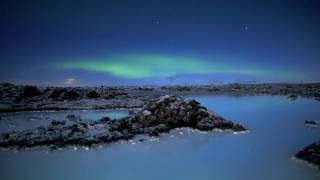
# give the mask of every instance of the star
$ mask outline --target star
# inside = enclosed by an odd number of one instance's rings
[[[158,20],[156,20],[155,19],[154,24],[159,25],[160,21]]]

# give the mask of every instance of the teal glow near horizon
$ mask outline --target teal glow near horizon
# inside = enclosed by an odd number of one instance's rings
[[[217,74],[240,75],[259,77],[277,77],[283,79],[288,79],[290,80],[300,78],[299,74],[294,73],[282,70],[252,67],[235,65],[231,65],[230,63],[226,63],[223,58],[205,59],[189,57],[166,56],[160,55],[144,55],[128,55],[112,56],[104,58],[83,59],[66,61],[62,63],[55,64],[55,68],[62,70],[79,70],[102,73],[107,73],[116,77],[133,79],[148,78],[162,78],[179,75],[190,74]]]

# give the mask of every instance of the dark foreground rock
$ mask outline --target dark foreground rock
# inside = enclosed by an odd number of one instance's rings
[[[212,112],[208,112],[206,108],[201,106],[197,101],[193,100],[188,101],[182,98],[175,96],[170,96],[166,95],[151,101],[142,109],[133,115],[122,119],[112,120],[107,117],[97,121],[84,121],[76,116],[68,116],[68,120],[60,121],[52,121],[51,125],[44,127],[39,127],[34,129],[2,134],[0,138],[0,147],[23,147],[46,146],[60,147],[68,145],[91,146],[95,144],[107,143],[122,139],[125,140],[132,138],[138,134],[145,134],[155,136],[157,136],[161,133],[167,132],[175,128],[188,127],[205,131],[209,131],[215,129],[219,129],[237,131],[245,131],[246,129],[242,126],[226,120]]]
[[[298,159],[303,160],[311,164],[317,166],[320,170],[320,142],[316,142],[306,147],[302,150],[298,152],[295,156]]]

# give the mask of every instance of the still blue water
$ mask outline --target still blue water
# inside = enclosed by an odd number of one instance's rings
[[[66,116],[72,114],[80,117],[85,120],[98,120],[102,118],[107,116],[113,119],[114,118],[118,119],[123,117],[128,116],[128,111],[123,109],[118,109],[116,110],[84,110],[54,111],[32,112],[27,112],[5,113],[0,114],[1,118],[0,123],[0,132],[9,132],[15,130],[20,130],[32,128],[42,125],[47,125],[53,120],[62,120],[66,119]]]
[[[193,132],[188,129],[175,131],[169,134],[162,135],[159,139],[148,139],[140,144],[134,141],[106,145],[100,148],[87,151],[82,149],[75,150],[69,149],[64,149],[60,151],[50,152],[46,148],[40,149],[15,152],[9,151],[0,151],[0,180],[38,180],[69,179],[86,180],[90,179],[99,180],[130,180],[134,179],[145,180],[166,180],[170,179],[197,180],[210,180],[214,179],[223,180],[244,179],[281,180],[285,179],[296,180],[305,180],[320,179],[320,171],[296,161],[291,158],[299,149],[315,141],[320,139],[320,128],[311,129],[304,126],[304,120],[320,120],[320,103],[311,99],[299,99],[295,101],[289,101],[285,97],[273,96],[251,96],[243,97],[221,96],[195,96],[187,98],[195,98],[210,110],[214,111],[226,118],[239,123],[250,129],[251,133],[236,135],[229,133],[206,133]]]

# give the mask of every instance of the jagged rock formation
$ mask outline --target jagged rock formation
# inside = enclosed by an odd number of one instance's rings
[[[43,93],[35,86],[25,86],[22,95],[21,93],[21,98],[25,98],[37,96],[41,95]]]
[[[57,90],[53,90],[49,95],[48,98],[52,99],[56,101],[71,100],[77,100],[80,96],[75,90],[59,89],[55,89]]]
[[[53,121],[48,127],[39,127],[34,129],[2,134],[0,138],[0,147],[30,147],[46,145],[52,146],[81,145],[90,146],[95,144],[112,142],[121,139],[129,139],[138,134],[144,134],[156,136],[160,133],[167,132],[174,128],[183,127],[190,127],[196,129],[208,131],[215,129],[220,129],[238,131],[242,131],[247,130],[242,126],[226,120],[214,113],[209,112],[196,101],[192,100],[188,101],[180,97],[166,95],[149,102],[143,109],[132,116],[116,120],[112,120],[107,117],[97,121],[82,121],[79,117],[73,116],[68,116],[68,120],[62,121]]]
[[[208,112],[206,108],[200,105],[200,103],[194,100],[187,101],[182,98],[175,96],[171,96],[165,95],[154,101],[152,101],[139,112],[136,114],[135,119],[139,121],[140,123],[145,125],[151,127],[162,124],[169,127],[170,129],[180,127],[189,127],[196,128],[200,130],[210,130],[216,127],[223,129],[244,130],[243,127],[234,124],[230,121],[226,121],[221,117],[214,113]]]
[[[306,147],[302,150],[298,152],[295,156],[298,159],[303,160],[311,164],[317,166],[320,170],[320,142],[316,142]]]

